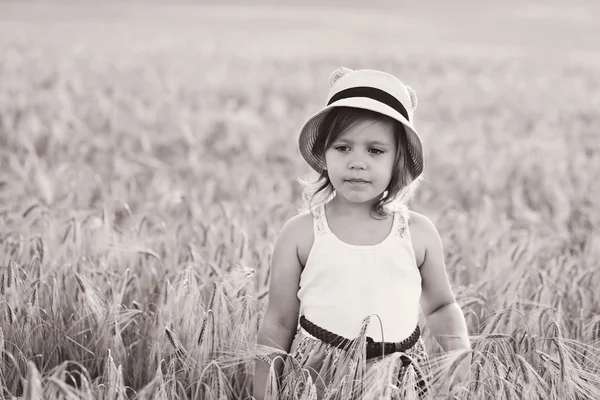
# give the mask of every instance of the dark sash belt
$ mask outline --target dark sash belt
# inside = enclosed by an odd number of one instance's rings
[[[374,342],[371,337],[366,337],[366,358],[368,359],[397,352],[404,352],[414,346],[420,337],[420,328],[418,324],[412,334],[406,339],[401,342]],[[348,349],[356,339],[351,340],[335,334],[324,329],[307,320],[304,316],[300,316],[300,325],[310,334],[316,338],[337,348]]]

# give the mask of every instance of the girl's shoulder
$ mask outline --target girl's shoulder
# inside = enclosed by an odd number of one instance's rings
[[[409,225],[411,229],[420,232],[424,233],[431,234],[435,232],[437,235],[437,230],[430,218],[423,214],[407,209],[407,213]]]
[[[285,223],[282,229],[281,233],[286,235],[290,239],[297,241],[305,237],[308,233],[312,233],[313,225],[313,216],[308,212],[304,212],[291,216]]]
[[[304,266],[311,248],[314,241],[313,220],[313,215],[309,212],[302,212],[289,218],[285,223],[280,233],[280,240],[288,243],[288,245],[296,247],[297,256],[303,268]]]
[[[293,231],[293,235],[295,239],[297,247],[297,256],[303,268],[306,264],[310,252],[314,243],[314,215],[309,211],[304,211],[290,218],[289,222]]]
[[[293,216],[285,223],[290,225],[290,229],[297,235],[303,236],[308,232],[306,231],[312,232],[313,228],[313,215],[309,212],[302,212]]]
[[[410,210],[407,211],[408,218],[408,224],[414,251],[418,266],[420,267],[424,261],[428,249],[438,245],[440,239],[436,228],[431,220],[426,216],[420,213]]]
[[[425,219],[429,219],[424,215],[414,211],[407,208],[406,209],[406,214],[408,217],[409,222],[411,226],[411,228],[414,226],[418,225],[422,225]]]

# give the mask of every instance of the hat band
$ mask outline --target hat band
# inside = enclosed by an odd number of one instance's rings
[[[328,101],[327,105],[339,100],[348,98],[361,97],[369,98],[382,103],[392,108],[401,114],[410,122],[408,112],[399,100],[392,95],[380,89],[371,87],[361,86],[359,87],[354,87],[343,90],[337,93]]]

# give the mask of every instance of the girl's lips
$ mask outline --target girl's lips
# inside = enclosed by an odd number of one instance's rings
[[[365,184],[370,182],[363,180],[358,180],[352,179],[350,180],[346,180],[346,182],[356,184]]]

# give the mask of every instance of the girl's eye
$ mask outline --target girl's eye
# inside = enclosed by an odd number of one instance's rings
[[[348,146],[342,145],[338,146],[336,146],[335,149],[339,151],[343,151],[342,152],[347,150],[348,148]]]
[[[384,151],[376,148],[373,148],[369,150],[373,150],[371,151],[375,152],[375,154],[380,154],[384,153]]]

